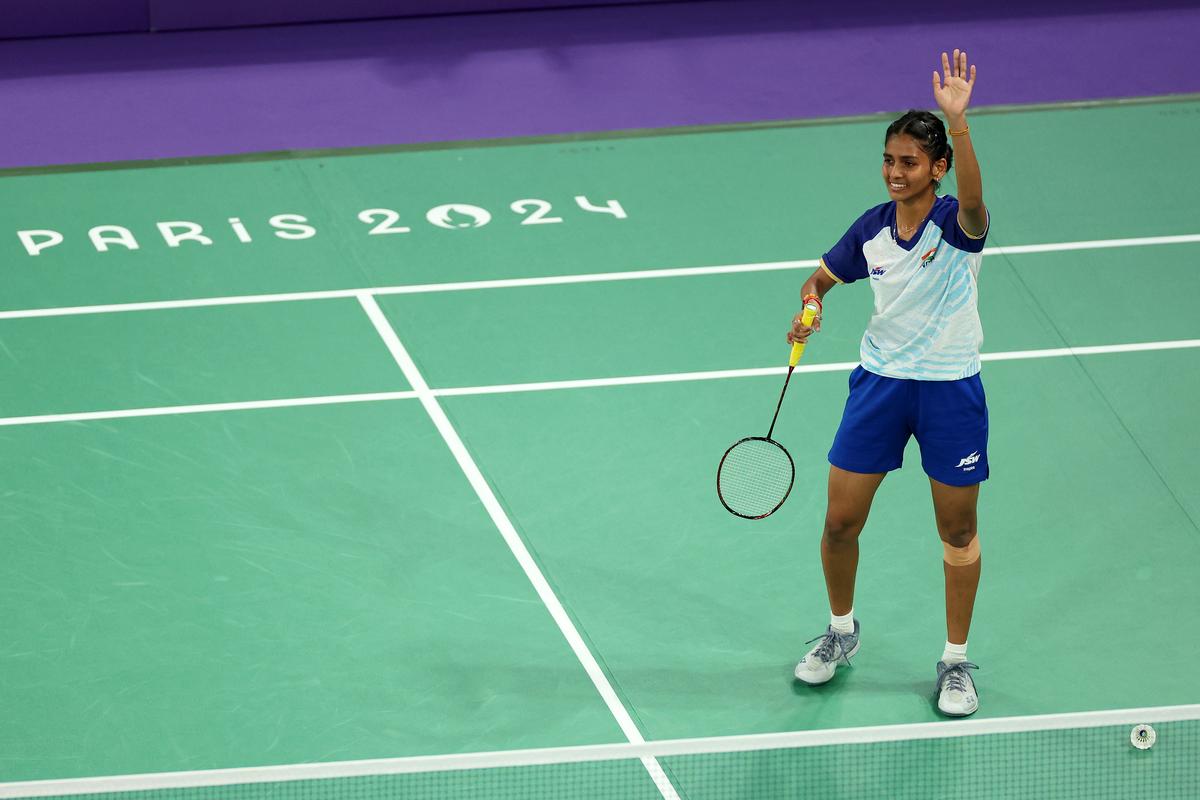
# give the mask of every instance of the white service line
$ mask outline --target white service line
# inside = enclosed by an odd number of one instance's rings
[[[158,416],[308,406],[315,406],[406,399],[414,398],[416,394],[411,391],[386,392],[233,402],[81,412],[24,416],[0,418],[0,426],[9,426]]]
[[[333,779],[375,775],[391,775],[622,760],[635,758],[681,756],[951,738],[1130,725],[1195,721],[1200,719],[1200,705],[1183,705],[960,720],[653,741],[637,744],[624,743],[518,750],[234,768],[5,783],[0,783],[0,798],[28,798],[223,786],[282,781]],[[1129,734],[1122,730],[1119,737],[1127,743]]]
[[[765,262],[696,267],[657,269],[540,277],[449,282],[353,289],[345,289],[109,304],[0,311],[0,320],[220,306],[230,305],[352,298],[365,293],[375,295],[413,294],[558,285],[628,280],[682,277],[814,268],[818,265],[817,259]],[[1051,243],[984,248],[983,254],[1022,254],[1192,243],[1200,243],[1200,234]]]
[[[581,664],[629,742],[644,743],[644,738],[534,559],[425,380],[371,294],[363,292],[357,298],[410,384],[461,468],[478,497]],[[674,787],[654,757],[644,757],[642,762],[665,800],[679,800]]]
[[[1056,348],[1038,350],[1012,351],[984,354],[980,355],[983,362],[996,361],[1030,359],[1066,356],[1078,356],[1195,348],[1200,346],[1200,339],[1190,339],[1140,343]]]
[[[787,366],[663,374],[593,379],[583,379],[469,387],[456,387],[431,390],[435,396],[467,396],[554,390],[649,384],[782,375],[787,371]],[[800,373],[850,371],[860,362],[836,362],[833,363],[798,365],[794,371]]]
[[[664,278],[785,270],[817,267],[817,260],[766,262],[699,267],[677,268],[523,278],[468,281],[347,289],[203,298],[0,311],[0,320],[83,315],[137,311],[172,310],[190,308],[354,298],[364,293],[372,295],[398,295],[529,287]]]
[[[469,387],[455,387],[431,390],[438,397],[479,395],[647,384],[783,375],[788,370],[786,366],[618,377],[611,378],[553,381]],[[1200,348],[1200,339],[1140,343],[1056,348],[1034,350],[985,353],[980,356],[983,362],[1165,350]],[[794,371],[800,373],[850,371],[859,365],[858,361],[798,365]]]
[[[1200,242],[1200,234],[1096,240],[1026,245],[986,247],[983,251],[983,255],[996,254],[1004,254],[1009,255],[1068,251],[1075,250],[1105,249],[1154,245],[1184,244]]]
[[[50,414],[0,418],[0,426],[11,426],[211,412],[409,399],[419,397],[413,390],[273,400]],[[589,388],[772,376],[785,374],[787,367],[771,367],[587,379],[535,382],[513,384],[427,389],[432,397],[469,396]],[[983,362],[1200,348],[1200,339],[1152,342],[985,353],[980,356]],[[848,371],[858,366],[858,362],[835,362],[820,364],[800,364],[794,372],[807,373]]]
[[[348,289],[308,292],[301,292],[181,299],[177,300],[137,302],[0,311],[0,320],[68,316],[126,312],[165,310],[234,305],[353,298],[360,290]]]
[[[700,276],[722,274],[787,270],[805,268],[817,268],[818,260],[803,260],[722,265],[702,267],[673,268],[526,278],[485,280],[389,287],[369,291],[376,295],[410,294],[487,289],[532,287],[584,283]]]

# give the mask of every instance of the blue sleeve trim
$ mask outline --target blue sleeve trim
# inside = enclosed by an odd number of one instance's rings
[[[821,258],[822,266],[839,282],[848,284],[868,277],[868,268],[863,251],[863,246],[867,240],[874,236],[877,230],[866,231],[871,225],[872,220],[877,220],[889,204],[884,204],[869,210],[858,218],[835,245]]]

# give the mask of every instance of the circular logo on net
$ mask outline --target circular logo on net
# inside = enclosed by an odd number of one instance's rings
[[[482,227],[491,221],[491,215],[487,210],[477,206],[466,204],[455,203],[438,206],[429,210],[426,215],[427,220],[433,225],[447,229],[461,229]]]

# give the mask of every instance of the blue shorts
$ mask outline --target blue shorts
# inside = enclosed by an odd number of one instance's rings
[[[923,468],[927,475],[941,483],[958,486],[974,485],[988,479],[989,469],[987,456],[988,414],[983,386],[979,375],[952,381],[927,381],[891,378],[872,373],[858,366],[849,378],[849,394],[841,422],[828,457],[831,464],[841,469],[858,473],[884,473],[901,467],[904,450],[910,435],[914,435],[920,447]]]

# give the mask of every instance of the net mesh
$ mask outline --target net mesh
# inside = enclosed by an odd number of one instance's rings
[[[792,484],[794,469],[791,459],[781,446],[770,440],[750,437],[735,444],[724,457],[718,473],[718,488],[721,499],[732,512],[749,517],[758,517],[770,513],[785,500]]]
[[[1158,743],[1145,751],[1130,745],[1131,724],[858,743],[811,744],[718,752],[679,753],[686,741],[642,745],[628,758],[387,774],[266,782],[69,795],[104,800],[446,800],[536,800],[558,798],[649,800],[778,800],[800,798],[891,798],[901,800],[1042,798],[1108,800],[1142,797],[1160,800],[1193,800],[1200,795],[1200,719],[1154,723]],[[659,745],[668,745],[656,758],[668,780],[655,783],[642,757]],[[0,797],[26,797],[12,791],[16,784],[0,784]],[[524,751],[526,755],[553,751]]]

